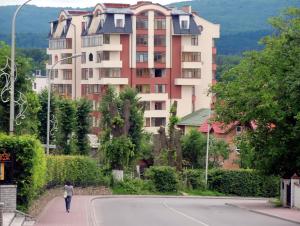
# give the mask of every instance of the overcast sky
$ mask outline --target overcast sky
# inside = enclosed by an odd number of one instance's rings
[[[136,0],[87,0],[32,0],[29,4],[45,7],[49,6],[50,7],[82,7],[80,8],[88,7],[92,7],[96,5],[98,3],[123,3],[134,4],[138,1]],[[25,0],[0,0],[0,6],[7,5],[19,5],[27,1]],[[167,4],[180,1],[181,0],[152,0],[152,2],[156,3]]]

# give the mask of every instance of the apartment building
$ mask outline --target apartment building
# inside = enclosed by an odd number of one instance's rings
[[[70,98],[85,97],[92,100],[94,111],[92,115],[94,132],[99,132],[98,126],[100,115],[97,111],[102,96],[109,85],[114,86],[118,92],[126,86],[134,87],[138,91],[141,102],[145,107],[145,129],[156,133],[158,126],[167,126],[170,106],[176,100],[178,116],[182,117],[198,109],[210,107],[211,99],[207,94],[207,90],[215,81],[216,66],[215,62],[216,52],[214,40],[219,37],[220,27],[200,17],[187,6],[180,9],[167,7],[149,2],[138,2],[134,5],[122,4],[97,4],[92,12],[71,10],[65,10],[61,12],[57,20],[50,22],[49,47],[47,51],[49,55],[48,70],[53,68],[51,75],[52,89],[60,95]],[[65,57],[69,57],[75,54],[81,54],[80,58],[65,60],[53,67],[55,63]]]

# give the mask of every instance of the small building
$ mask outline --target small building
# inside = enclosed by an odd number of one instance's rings
[[[34,75],[34,80],[32,84],[32,88],[35,92],[39,93],[44,89],[48,87],[48,80],[47,76],[38,75]]]

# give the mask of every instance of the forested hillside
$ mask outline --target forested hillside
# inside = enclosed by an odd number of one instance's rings
[[[271,33],[271,28],[266,21],[269,17],[278,15],[285,7],[294,6],[300,7],[300,0],[194,0],[192,1],[175,3],[171,6],[191,5],[194,11],[195,11],[204,18],[208,20],[221,25],[221,37],[217,44],[219,49],[219,53],[224,54],[240,54],[243,50],[258,49],[257,41],[264,36]],[[20,13],[17,20],[17,32],[19,33],[17,37],[17,43],[19,47],[32,48],[45,48],[47,45],[47,34],[49,30],[49,21],[56,19],[59,13],[62,8],[43,8],[32,6],[26,6]],[[0,40],[10,41],[10,22],[16,6],[5,6],[0,8]]]

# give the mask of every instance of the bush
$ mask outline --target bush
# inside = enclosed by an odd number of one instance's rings
[[[117,182],[113,188],[113,193],[116,194],[148,194],[152,191],[154,190],[153,185],[151,182],[152,181],[137,179],[126,179],[122,182]]]
[[[208,180],[209,188],[216,191],[226,194],[241,196],[269,197],[275,197],[279,195],[280,181],[278,177],[272,176],[267,176],[263,175],[257,171],[253,170],[209,170]]]
[[[182,176],[184,177],[182,178],[185,183],[184,184],[186,188],[191,189],[205,189],[204,173],[203,170],[197,169],[186,169],[188,170],[184,170]]]
[[[27,135],[21,136],[9,136],[4,134],[0,134],[0,150],[4,149],[6,152],[11,154],[14,164],[14,168],[12,176],[13,181],[17,183],[18,188],[17,199],[18,208],[23,211],[26,210],[33,200],[33,199],[37,197],[46,183],[45,177],[46,173],[46,161],[45,157],[44,150],[39,140],[32,136]]]
[[[64,185],[66,181],[70,181],[73,185],[80,186],[98,185],[102,184],[105,185],[109,185],[110,182],[108,177],[105,177],[98,166],[96,161],[88,157],[82,156],[47,156],[47,185],[50,187],[58,185]]]
[[[161,192],[177,192],[178,188],[178,180],[176,172],[174,168],[167,166],[154,166],[156,167],[152,167],[146,171],[146,177],[153,183],[156,190],[156,191]]]

